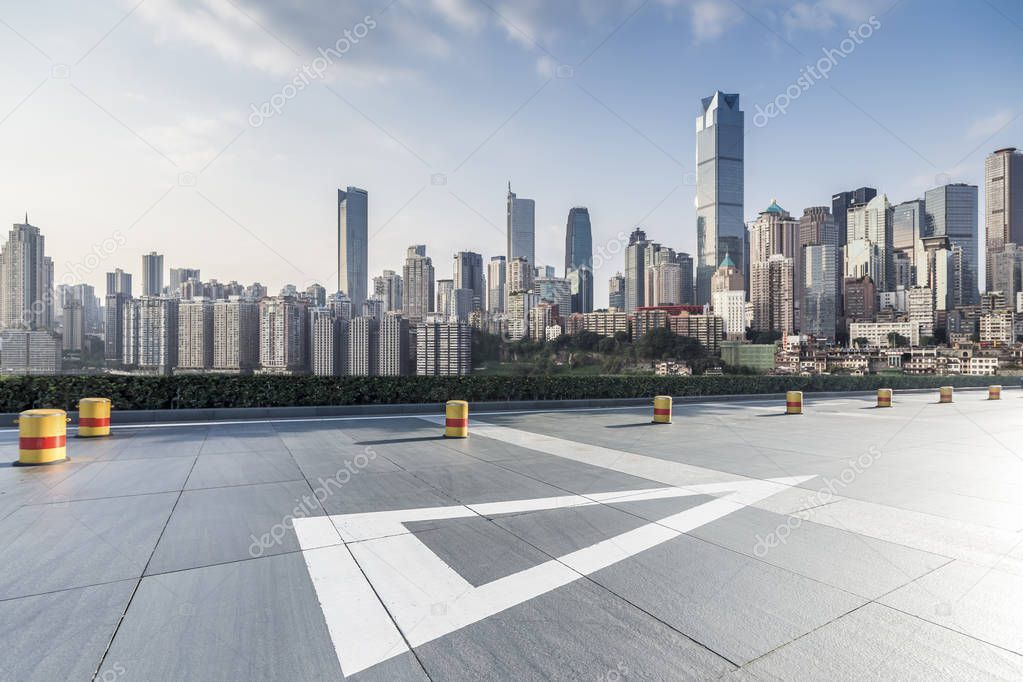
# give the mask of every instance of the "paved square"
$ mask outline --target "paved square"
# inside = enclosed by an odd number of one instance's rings
[[[443,440],[440,416],[347,417],[203,424],[119,426],[107,440],[69,439],[70,464],[36,468],[0,468],[0,680],[355,679],[359,680],[560,679],[1023,679],[1023,394],[1007,390],[997,403],[981,392],[959,391],[953,405],[938,405],[934,394],[896,394],[893,409],[874,409],[872,397],[807,398],[804,416],[785,416],[779,399],[676,404],[673,425],[651,425],[649,408],[472,414],[468,440]],[[17,432],[0,431],[0,448],[13,459]]]

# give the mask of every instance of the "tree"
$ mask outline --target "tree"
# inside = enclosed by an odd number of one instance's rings
[[[892,332],[887,335],[888,342],[891,347],[900,348],[910,346],[910,339],[896,332]]]
[[[869,340],[864,337],[858,337],[852,340],[852,346],[854,347],[863,348],[869,344]]]

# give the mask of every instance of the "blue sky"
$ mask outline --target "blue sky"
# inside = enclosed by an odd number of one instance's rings
[[[834,191],[872,184],[898,203],[947,180],[982,184],[983,157],[996,147],[1023,146],[1023,6],[1008,0],[844,0],[562,0],[393,0],[337,3],[326,0],[156,0],[86,3],[45,1],[0,6],[0,217],[13,224],[25,213],[45,231],[59,281],[85,281],[102,287],[104,272],[117,266],[139,273],[142,252],[161,251],[167,266],[200,267],[204,278],[280,285],[336,282],[335,187],[352,184],[370,191],[370,272],[400,267],[407,244],[425,242],[440,277],[450,277],[454,250],[503,254],[505,184],[537,202],[537,261],[562,267],[566,214],[573,205],[589,206],[596,248],[620,255],[619,236],[642,224],[650,237],[679,250],[695,251],[694,124],[700,99],[717,89],[740,93],[746,114],[746,215],[751,218],[774,198],[794,215],[809,205],[828,204]],[[757,127],[753,119],[812,64],[872,17],[876,27],[780,115]],[[328,68],[256,127],[252,111],[282,93],[299,68],[316,66],[317,48],[333,47],[346,31],[359,37]],[[623,265],[615,254],[597,272],[596,303],[606,304],[606,279]]]

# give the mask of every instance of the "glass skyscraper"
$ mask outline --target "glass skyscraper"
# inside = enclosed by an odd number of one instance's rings
[[[927,191],[924,199],[926,214],[926,236],[947,236],[952,244],[960,247],[963,252],[963,280],[961,284],[962,300],[956,301],[956,305],[970,305],[979,303],[978,276],[979,271],[978,228],[978,186],[959,183],[940,186]]]
[[[352,303],[353,310],[360,310],[367,297],[368,281],[368,194],[366,190],[350,186],[345,190],[338,189],[338,267],[339,289],[347,294]]]
[[[744,207],[744,114],[740,107],[739,94],[726,94],[719,91],[701,101],[702,110],[696,121],[696,170],[697,238],[698,242],[696,304],[704,304],[710,301],[710,280],[726,253],[730,255],[741,273],[746,270],[744,242],[745,238]]]
[[[592,233],[588,209],[584,207],[573,207],[569,212],[566,230],[565,263],[565,276],[572,282],[572,312],[588,313],[593,311]]]
[[[530,199],[519,198],[512,191],[509,182],[507,198],[507,259],[509,263],[516,257],[522,257],[526,259],[530,267],[535,266],[535,202]]]

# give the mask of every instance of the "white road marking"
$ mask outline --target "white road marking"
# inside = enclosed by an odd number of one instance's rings
[[[803,476],[779,479],[720,482],[684,487],[598,493],[584,496],[564,496],[491,503],[339,515],[330,517],[348,545],[308,550],[302,542],[309,536],[322,539],[323,533],[297,533],[344,675],[351,675],[407,651],[405,643],[395,641],[402,636],[414,648],[565,585],[676,537],[813,477]],[[413,521],[471,517],[480,514],[512,513],[601,504],[607,502],[675,497],[724,492],[729,494],[475,588],[404,527]],[[319,519],[295,519],[296,528]]]

